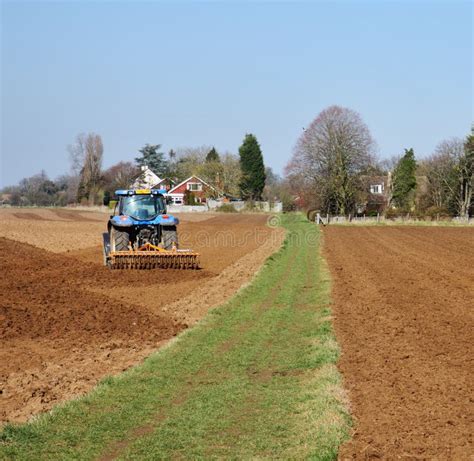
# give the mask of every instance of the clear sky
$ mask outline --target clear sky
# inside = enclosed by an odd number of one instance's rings
[[[471,2],[412,2],[192,2],[2,2],[1,89],[1,151],[0,188],[44,169],[53,178],[69,169],[67,147],[79,132],[95,131],[104,137],[104,167],[122,160],[132,160],[144,143],[161,143],[164,149],[207,144],[236,153],[246,132],[253,132],[260,141],[266,163],[281,173],[302,130],[324,108],[335,103],[359,111],[378,143],[380,157],[385,158],[401,153],[405,147],[413,147],[420,158],[432,152],[436,144],[445,137],[467,135],[473,119],[473,14]]]

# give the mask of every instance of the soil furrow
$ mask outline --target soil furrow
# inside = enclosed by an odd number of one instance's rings
[[[467,459],[473,452],[472,376],[474,371],[471,351],[473,330],[474,280],[471,275],[474,261],[468,250],[462,259],[457,258],[456,252],[450,253],[454,246],[442,246],[451,231],[457,236],[456,248],[462,247],[462,234],[468,247],[473,235],[471,229],[405,228],[355,228],[327,227],[325,231],[326,254],[333,277],[333,291],[336,334],[342,348],[340,365],[351,399],[356,425],[355,437],[341,449],[340,459],[391,459],[404,456],[434,459]],[[433,242],[440,241],[439,249]]]

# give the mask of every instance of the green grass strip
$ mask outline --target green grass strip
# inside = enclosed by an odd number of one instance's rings
[[[200,324],[180,335],[175,342],[152,355],[143,363],[116,377],[105,379],[87,396],[63,405],[25,425],[7,425],[1,434],[0,458],[20,460],[67,459],[126,459],[130,460],[251,458],[335,460],[339,445],[348,437],[350,421],[337,368],[338,348],[333,335],[330,317],[329,276],[319,251],[320,230],[297,214],[282,217],[288,233],[282,249],[270,258],[254,281],[225,305],[212,311]]]

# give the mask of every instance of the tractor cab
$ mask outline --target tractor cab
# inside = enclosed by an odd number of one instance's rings
[[[140,221],[147,221],[155,219],[157,216],[166,214],[166,204],[164,196],[164,190],[155,190],[141,189],[143,190],[128,191],[116,190],[116,194],[119,198],[114,214],[117,215],[124,215]]]

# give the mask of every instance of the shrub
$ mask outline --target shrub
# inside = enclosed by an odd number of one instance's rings
[[[237,211],[234,206],[234,205],[227,203],[225,203],[216,209],[216,210],[220,212],[229,213],[236,213]]]
[[[423,212],[416,210],[412,211],[408,214],[408,216],[409,218],[415,220],[424,220],[426,216]]]
[[[186,205],[193,206],[197,204],[197,201],[195,196],[191,191],[187,190],[186,189],[184,196],[184,204]]]
[[[391,208],[388,208],[385,212],[385,218],[393,220],[401,216],[400,210],[395,209]]]
[[[447,209],[443,207],[439,207],[433,206],[428,208],[427,208],[424,213],[426,217],[430,218],[431,220],[442,219],[447,219],[451,217],[451,215]]]
[[[371,210],[366,213],[367,218],[368,217],[377,217],[378,213],[376,210]]]

